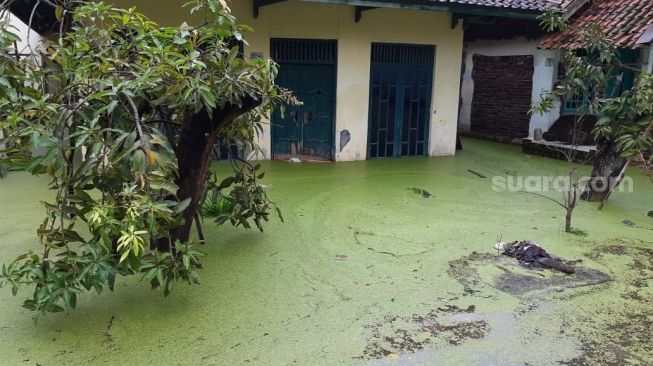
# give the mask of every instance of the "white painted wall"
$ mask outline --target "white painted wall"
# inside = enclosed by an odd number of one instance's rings
[[[560,56],[560,51],[538,49],[539,41],[520,38],[519,39],[491,41],[483,40],[465,43],[465,57],[464,72],[461,90],[461,96],[462,102],[459,117],[459,131],[464,132],[469,132],[471,124],[471,110],[474,91],[474,81],[472,77],[473,67],[473,56],[477,54],[488,56],[513,56],[532,55],[534,59],[534,67],[532,101],[538,101],[542,91],[552,91],[557,73]],[[533,131],[537,128],[547,131],[560,115],[559,102],[552,110],[543,116],[538,114],[532,115],[530,122],[529,135],[533,136]]]
[[[39,34],[34,31],[29,31],[28,26],[19,19],[10,13],[6,13],[11,25],[16,28],[11,31],[19,35],[21,39],[18,43],[18,52],[22,54],[32,54],[34,49],[35,51],[38,47],[43,38]]]
[[[336,161],[366,160],[370,71],[371,43],[376,42],[427,44],[436,46],[436,53],[430,134],[429,154],[434,156],[455,154],[455,141],[457,126],[463,39],[462,25],[451,30],[451,14],[426,11],[416,11],[396,9],[377,9],[365,12],[360,23],[354,23],[354,6],[349,6],[293,1],[279,3],[261,8],[260,16],[254,20],[251,0],[235,0],[231,2],[233,12],[241,23],[252,26],[255,32],[245,35],[249,43],[244,54],[261,53],[265,56],[270,56],[270,38],[338,39],[338,56],[335,142]],[[154,20],[164,25],[179,24],[186,18],[178,0],[112,0],[117,4],[125,6],[135,6]],[[339,151],[339,132],[345,129],[351,132],[351,140],[342,152]],[[269,125],[260,137],[260,146],[269,154],[271,143]]]
[[[650,73],[653,72],[653,46],[647,46],[642,49],[642,58],[643,56],[642,65],[642,70]]]

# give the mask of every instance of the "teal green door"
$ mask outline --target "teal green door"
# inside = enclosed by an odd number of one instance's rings
[[[640,55],[640,50],[620,49],[618,51],[619,62],[626,67],[615,66],[610,70],[608,84],[605,93],[608,97],[613,98],[619,97],[626,91],[630,90],[634,87],[636,78],[636,70],[638,66],[638,62]],[[590,103],[590,95],[578,95],[576,96],[567,98],[563,100],[562,107],[562,114],[580,114],[585,113]],[[586,51],[576,51],[581,55],[587,55]]]
[[[334,118],[334,69],[332,65],[288,64],[281,64],[277,84],[291,90],[296,97],[304,103],[300,106],[289,106],[282,117],[279,111],[274,114],[272,135],[273,139],[273,151],[275,156],[282,155],[306,155],[331,159],[333,150]]]
[[[428,155],[428,143],[435,49],[433,46],[393,44],[373,44],[370,85],[368,137],[368,158],[419,156]]]

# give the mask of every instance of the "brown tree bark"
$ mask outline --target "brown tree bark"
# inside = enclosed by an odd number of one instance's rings
[[[603,173],[609,172],[610,174],[608,182],[607,190],[590,194],[586,192],[589,201],[596,202],[601,202],[599,209],[600,210],[604,207],[608,199],[621,182],[623,180],[626,170],[632,161],[632,158],[621,158],[616,150],[615,144],[612,144],[612,156],[605,156],[601,162],[601,164],[604,170]],[[653,122],[652,120],[642,134],[643,137],[650,137],[653,130]],[[594,177],[594,172],[597,171],[597,163],[599,159],[596,160],[592,177]],[[582,198],[585,199],[585,193]]]
[[[593,170],[585,192],[581,196],[582,199],[590,202],[602,202],[608,194],[611,180],[617,179],[625,164],[627,159],[620,156],[615,143],[611,142],[599,143],[599,150],[594,160]]]
[[[180,202],[190,197],[190,203],[183,213],[183,222],[175,231],[170,239],[163,238],[158,241],[158,250],[165,251],[174,250],[174,243],[178,240],[183,243],[189,240],[193,222],[200,206],[208,176],[213,146],[221,129],[231,123],[238,117],[252,110],[261,104],[259,100],[249,98],[244,101],[242,106],[228,105],[221,109],[213,111],[212,118],[205,109],[197,113],[188,113],[182,127],[177,152],[179,175],[177,183],[179,187],[177,197]]]

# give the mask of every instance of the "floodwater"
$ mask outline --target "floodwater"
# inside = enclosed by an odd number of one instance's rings
[[[653,363],[653,295],[653,219],[645,216],[653,207],[653,183],[634,169],[628,173],[634,178],[634,193],[617,193],[602,212],[584,202],[575,215],[574,226],[588,233],[585,238],[563,233],[564,213],[561,207],[534,195],[492,191],[493,176],[560,175],[565,163],[521,154],[516,147],[464,139],[465,149],[455,157],[397,159],[331,164],[264,163],[269,194],[284,211],[285,224],[274,218],[263,233],[204,223],[208,241],[200,286],[178,285],[168,298],[134,278],[120,278],[113,293],[83,295],[74,313],[47,315],[34,324],[33,314],[19,307],[23,297],[31,295],[25,290],[15,299],[8,288],[0,289],[0,365],[26,365],[290,365],[644,365]],[[35,232],[44,212],[38,201],[49,198],[45,179],[14,173],[0,184],[0,261],[7,262],[26,250],[38,248]],[[539,242],[549,252],[577,262],[587,277],[524,269],[492,250],[498,239],[505,241],[529,239]],[[408,189],[415,187],[429,191],[433,196],[425,199]],[[636,226],[621,223],[630,219]]]

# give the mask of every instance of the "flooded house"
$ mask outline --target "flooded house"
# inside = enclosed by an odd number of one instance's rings
[[[502,141],[524,142],[525,152],[546,151],[532,146],[535,130],[542,132],[549,140],[567,143],[569,132],[579,108],[583,103],[584,96],[559,100],[553,108],[543,115],[528,113],[532,102],[539,100],[542,92],[551,91],[564,75],[564,66],[561,61],[564,51],[583,52],[582,32],[593,24],[599,25],[618,49],[620,61],[626,67],[614,69],[620,85],[610,88],[609,94],[614,96],[632,88],[638,70],[651,72],[651,40],[653,36],[653,2],[646,0],[591,1],[587,0],[550,0],[551,5],[557,5],[570,24],[565,31],[550,33],[544,31],[536,18],[528,20],[509,18],[493,19],[485,17],[470,20],[466,23],[464,48],[465,52],[461,90],[461,110],[459,124],[459,131],[477,137]],[[594,143],[590,134],[596,119],[588,118],[581,128],[587,137],[581,144],[590,148]]]
[[[240,21],[253,27],[256,31],[249,35],[245,51],[246,57],[270,56],[280,64],[279,84],[292,90],[305,102],[303,106],[291,109],[284,117],[278,114],[273,115],[271,126],[259,140],[272,158],[307,155],[337,161],[413,156],[446,156],[455,154],[460,96],[461,70],[466,20],[480,16],[513,17],[517,19],[533,19],[551,4],[543,1],[485,1],[432,1],[410,0],[380,1],[277,1],[255,0],[233,2],[233,11]]]
[[[652,68],[651,63],[652,51],[650,46],[653,35],[653,2],[646,0],[616,0],[614,1],[593,1],[584,6],[570,19],[570,23],[566,30],[546,35],[539,46],[544,51],[566,52],[570,51],[579,55],[586,54],[583,32],[596,25],[603,31],[617,51],[618,63],[610,72],[612,77],[605,91],[607,97],[617,97],[634,87],[639,72],[651,72]],[[582,113],[582,106],[587,103],[588,95],[578,95],[559,101],[559,117],[549,126],[542,126],[547,142],[534,141],[532,134],[524,140],[523,147],[525,152],[543,151],[540,144],[554,142],[571,143],[576,117]],[[589,116],[580,123],[580,148],[591,151],[595,143],[592,131],[597,121],[597,117]],[[564,67],[560,65],[558,78],[554,82],[564,75]]]
[[[271,57],[280,64],[279,84],[293,91],[303,102],[302,106],[293,107],[283,115],[276,113],[259,138],[265,158],[286,158],[294,156],[335,161],[343,161],[406,156],[443,156],[455,154],[460,100],[461,70],[465,28],[468,21],[486,17],[534,20],[545,9],[555,4],[547,0],[516,1],[512,0],[458,0],[434,1],[412,0],[379,1],[319,0],[313,1],[237,0],[231,2],[232,10],[240,23],[250,25],[255,31],[245,35],[244,57]],[[135,6],[155,21],[163,25],[177,24],[189,18],[179,11],[179,2],[154,0],[114,0],[117,6]],[[48,22],[52,23],[51,9],[44,3],[37,8],[41,30],[46,30]],[[32,0],[27,0],[16,11],[29,20]]]

